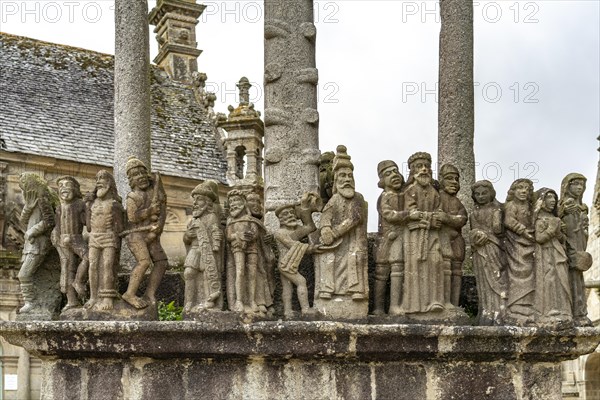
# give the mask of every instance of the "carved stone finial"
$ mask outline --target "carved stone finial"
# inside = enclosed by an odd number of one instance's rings
[[[252,86],[249,81],[247,77],[242,77],[239,82],[239,83],[235,85],[239,88],[239,93],[240,105],[247,105],[250,103],[249,96],[249,90]]]

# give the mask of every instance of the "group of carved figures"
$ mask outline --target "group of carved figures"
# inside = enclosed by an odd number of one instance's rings
[[[183,239],[188,249],[184,274],[186,286],[184,313],[190,315],[200,312],[222,310],[223,304],[221,277],[226,277],[226,296],[230,311],[268,315],[272,314],[274,297],[275,263],[281,280],[284,315],[289,318],[293,317],[293,289],[295,285],[302,315],[313,315],[320,311],[324,314],[336,315],[335,309],[329,310],[325,305],[318,310],[310,306],[306,278],[299,273],[300,263],[306,254],[315,254],[316,274],[316,298],[330,302],[336,299],[350,298],[350,305],[342,316],[352,318],[356,307],[362,307],[366,316],[368,304],[366,218],[366,204],[359,193],[354,192],[353,166],[344,146],[340,146],[334,160],[335,182],[334,194],[325,206],[319,193],[305,193],[297,203],[280,205],[275,211],[281,227],[270,235],[263,224],[263,208],[259,194],[233,189],[227,194],[228,215],[224,229],[220,225],[221,211],[215,186],[212,190],[209,182],[198,185],[191,194],[194,200],[193,215]],[[322,211],[319,230],[314,223],[313,214]]]
[[[470,218],[470,241],[479,297],[479,323],[483,325],[504,324],[565,324],[588,325],[583,272],[593,264],[586,250],[588,231],[587,207],[581,202],[587,179],[579,174],[569,174],[563,180],[559,194],[545,187],[534,192],[532,181],[520,178],[511,185],[505,205],[498,202],[491,182],[478,180],[471,188],[475,207],[470,216],[457,196],[460,186],[459,170],[451,164],[441,165],[439,182],[433,179],[431,155],[420,151],[408,158],[410,173],[406,182],[395,162],[387,159],[378,164],[379,187],[384,189],[377,202],[379,230],[375,248],[373,315],[420,316],[449,321],[465,313],[458,307],[465,249],[462,231]],[[263,223],[264,212],[260,195],[234,188],[227,193],[227,218],[219,202],[218,185],[208,180],[192,190],[193,213],[183,238],[187,251],[184,267],[185,293],[184,314],[195,319],[198,313],[224,310],[225,297],[230,311],[249,314],[273,315],[276,267],[280,275],[284,315],[292,319],[294,285],[302,315],[320,315],[331,318],[364,318],[368,312],[369,297],[367,239],[367,203],[355,189],[352,163],[344,146],[338,146],[336,154],[324,153],[320,173],[321,193],[305,193],[298,202],[282,205],[274,211],[280,226],[274,233],[268,233]],[[19,179],[25,203],[21,217],[26,230],[22,265],[19,276],[25,304],[20,313],[32,312],[36,294],[33,276],[54,244],[61,259],[60,287],[68,300],[62,312],[82,306],[87,309],[110,312],[120,297],[134,309],[142,309],[155,302],[155,293],[168,265],[160,240],[166,217],[166,197],[159,174],[152,175],[141,161],[131,157],[125,169],[131,189],[124,210],[111,173],[103,170],[97,173],[95,190],[82,197],[78,181],[68,175],[58,179],[58,199],[38,175],[26,173]],[[136,260],[126,292],[120,296],[115,286],[123,237]],[[313,306],[308,299],[307,279],[298,270],[306,254],[314,257],[315,276]],[[143,278],[152,264],[152,269],[144,296],[136,296]]]
[[[560,198],[554,190],[543,188],[534,192],[533,183],[527,179],[518,179],[511,185],[505,205],[498,203],[492,182],[484,180],[476,182],[471,189],[475,207],[470,216],[470,239],[479,300],[479,325],[507,324],[528,325],[590,325],[587,313],[583,272],[592,265],[591,255],[585,251],[588,238],[588,208],[581,202],[587,178],[574,172],[563,179]],[[465,258],[465,242],[460,231],[467,222],[467,211],[456,195],[460,188],[458,169],[448,163],[440,168],[439,184],[432,180],[431,157],[426,153],[416,153],[408,159],[410,174],[406,184],[394,161],[383,161],[378,165],[379,185],[383,190],[377,205],[379,213],[379,238],[376,259],[375,296],[374,314],[383,314],[388,279],[390,283],[389,313],[393,315],[415,312],[424,312],[458,306],[461,286],[462,265]]]
[[[112,175],[106,170],[99,171],[96,176],[96,184],[93,192],[82,195],[79,182],[71,176],[64,176],[57,179],[58,197],[49,189],[46,182],[33,173],[22,173],[19,183],[25,203],[21,215],[21,223],[26,229],[21,268],[18,276],[25,304],[20,310],[21,314],[36,313],[36,296],[40,295],[35,287],[35,274],[54,245],[60,257],[60,288],[67,298],[63,312],[82,307],[91,311],[110,311],[114,309],[116,299],[121,298],[135,309],[142,309],[155,302],[155,293],[167,267],[167,259],[159,240],[166,219],[166,197],[159,174],[151,175],[144,163],[134,157],[127,161],[126,170],[131,190],[126,199],[127,212],[125,212]],[[132,271],[127,291],[120,297],[117,291],[117,277],[122,240],[125,239],[130,250],[137,262]],[[145,273],[153,262],[153,266],[144,296],[140,298],[137,293]]]
[[[586,294],[583,273],[592,266],[592,257],[586,250],[588,239],[588,207],[581,202],[587,180],[582,174],[570,173],[561,182],[560,196],[552,189],[544,188],[534,191],[532,180],[518,179],[511,186],[504,206],[496,200],[494,188],[489,181],[479,181],[473,185],[472,192],[475,208],[471,216],[471,240],[473,251],[473,265],[477,280],[479,296],[479,312],[480,324],[491,324],[514,323],[521,325],[536,324],[548,325],[573,323],[580,326],[592,325],[587,316]]]

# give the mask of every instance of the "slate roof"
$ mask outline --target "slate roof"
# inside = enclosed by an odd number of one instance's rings
[[[112,166],[114,125],[113,114],[113,79],[114,61],[113,56],[82,49],[0,33],[0,150],[38,155],[104,166]],[[216,129],[207,119],[206,113],[198,104],[191,87],[171,80],[158,67],[152,66],[152,93],[153,101],[152,124],[152,168],[166,175],[197,179],[214,179],[225,184],[226,161]]]

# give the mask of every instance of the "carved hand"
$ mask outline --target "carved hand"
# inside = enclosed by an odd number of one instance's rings
[[[329,227],[323,227],[321,231],[321,240],[323,244],[327,245],[331,245],[335,240],[334,234],[332,229]]]
[[[423,213],[419,211],[411,211],[409,215],[409,219],[413,221],[418,221],[422,219],[423,217]]]
[[[243,233],[242,240],[247,241],[253,241],[255,238],[255,236],[253,232],[251,231],[246,231],[244,232]]]

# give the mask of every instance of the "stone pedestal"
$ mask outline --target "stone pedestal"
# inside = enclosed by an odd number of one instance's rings
[[[535,328],[499,327],[453,327],[410,325],[371,325],[334,322],[259,322],[254,324],[181,322],[0,322],[0,334],[11,343],[22,346],[42,360],[43,374],[42,395],[43,399],[194,399],[330,399],[334,398],[353,399],[560,399],[560,361],[571,359],[593,351],[600,341],[600,329],[578,328],[557,333]]]

